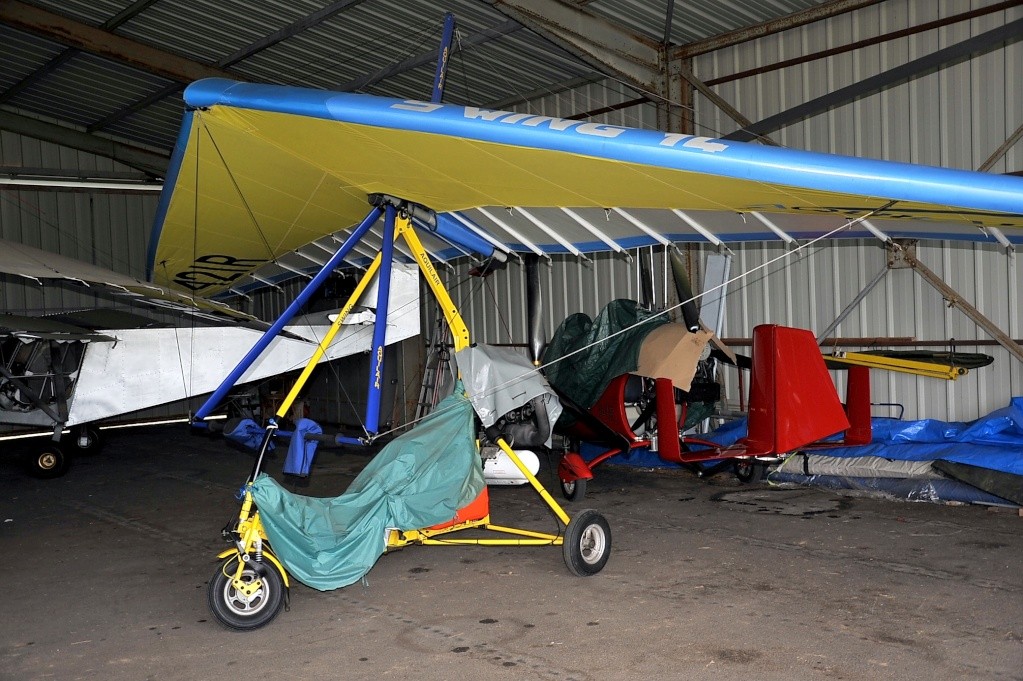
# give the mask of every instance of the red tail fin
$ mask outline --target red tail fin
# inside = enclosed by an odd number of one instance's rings
[[[783,454],[851,427],[814,337],[808,330],[772,325],[759,325],[754,330],[752,360],[753,364],[747,437],[744,441],[749,455]]]

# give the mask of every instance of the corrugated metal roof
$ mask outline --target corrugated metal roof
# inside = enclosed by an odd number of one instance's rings
[[[671,42],[677,44],[689,43],[767,21],[821,4],[820,0],[675,0],[671,27]],[[662,42],[664,30],[666,2],[650,2],[646,0],[605,0],[591,3],[585,6],[594,13],[604,17],[616,24]]]
[[[112,33],[204,64],[222,66],[246,80],[341,90],[414,57],[420,57],[418,65],[366,83],[358,90],[388,96],[428,98],[436,65],[432,55],[439,42],[445,11],[454,13],[465,49],[455,52],[450,67],[445,101],[482,105],[517,101],[562,91],[566,82],[604,82],[602,75],[583,61],[515,23],[484,0],[352,0],[331,3],[326,0],[155,0],[149,3],[126,0],[32,0],[30,4],[93,27],[107,27],[119,16]],[[85,53],[76,54],[59,65],[42,71],[49,61],[67,50],[64,44],[0,24],[0,105],[27,115],[36,114],[108,136],[169,151],[176,137],[182,105],[173,82],[135,66]],[[820,0],[682,0],[675,2],[671,39],[681,44],[817,5]],[[586,10],[635,32],[660,40],[664,29],[666,3],[641,0],[596,0],[584,4]],[[251,48],[284,30],[287,34],[279,41],[248,54]],[[319,13],[326,17],[297,31],[296,23]],[[35,74],[35,83],[8,93],[13,86]],[[481,32],[490,30],[498,36],[476,42]]]

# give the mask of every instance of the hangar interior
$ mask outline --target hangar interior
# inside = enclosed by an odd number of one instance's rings
[[[243,0],[0,0],[0,237],[7,246],[0,281],[0,313],[23,319],[102,307],[176,325],[182,315],[139,302],[133,284],[92,285],[74,274],[48,278],[17,271],[18,247],[72,259],[138,282],[147,281],[165,183],[183,133],[184,89],[204,77],[428,102],[445,56],[443,103],[538,117],[1009,176],[1023,176],[1023,0],[313,0],[250,2]],[[1019,577],[1010,575],[1021,547],[1014,501],[984,511],[907,509],[871,499],[789,489],[785,497],[669,469],[662,478],[614,468],[591,483],[591,503],[628,532],[596,597],[555,577],[542,555],[502,549],[487,578],[543,598],[545,623],[505,590],[459,601],[478,584],[440,551],[424,550],[417,569],[387,562],[379,579],[402,588],[373,592],[367,582],[324,596],[299,586],[296,600],[325,599],[298,628],[304,635],[345,631],[343,610],[352,614],[361,632],[339,653],[310,641],[302,649],[309,667],[294,678],[323,678],[342,654],[353,678],[449,678],[466,673],[550,679],[677,678],[683,674],[779,678],[1017,678],[1023,661]],[[607,246],[587,252],[544,252],[516,233],[511,208],[472,215],[497,240],[518,244],[505,267],[479,275],[485,264],[469,253],[435,263],[474,341],[528,352],[537,324],[546,340],[575,312],[595,317],[613,300],[630,299],[682,321],[672,259],[682,262],[698,296],[718,284],[720,262],[728,262],[715,332],[735,353],[750,354],[755,328],[768,323],[808,330],[824,352],[901,351],[983,353],[992,362],[946,381],[918,373],[871,371],[870,402],[906,421],[972,422],[1004,408],[1023,392],[1023,277],[1016,251],[1023,243],[1019,227],[968,226],[952,239],[922,227],[920,239],[893,238],[880,220],[851,237],[795,238],[759,212],[695,219],[682,211],[643,226],[653,245],[618,244],[571,211],[542,217],[588,230]],[[249,459],[204,461],[203,447],[161,428],[112,436],[108,453],[82,462],[81,478],[111,500],[100,504],[71,479],[30,481],[3,467],[5,536],[15,571],[35,574],[17,600],[28,631],[44,630],[47,608],[37,609],[31,594],[56,594],[64,559],[48,565],[41,554],[64,542],[103,541],[106,526],[163,537],[186,549],[170,561],[191,589],[194,549],[211,553],[214,533],[197,514],[222,513],[222,498]],[[70,623],[67,633],[39,635],[49,661],[34,653],[9,617],[0,628],[0,651],[17,678],[201,678],[200,668],[228,673],[238,640],[205,641],[204,603],[188,610],[189,622],[166,625],[176,597],[163,591],[143,614],[121,606],[109,617],[52,610]],[[453,369],[436,358],[451,342],[424,283],[417,334],[395,344],[387,353],[382,426],[389,434],[417,421],[434,380]],[[269,324],[284,311],[341,240],[325,236],[239,279],[218,299]],[[299,401],[306,417],[341,428],[362,428],[371,358],[368,349],[317,368]],[[747,413],[750,387],[744,372],[721,368],[716,423]],[[182,524],[169,530],[143,508],[167,480],[183,488],[157,505],[161,518],[188,494],[203,494]],[[324,457],[312,491],[335,495],[365,460]],[[339,271],[307,311],[340,307],[362,266]],[[722,641],[673,652],[649,642],[679,636],[673,625],[712,630]],[[131,412],[129,420],[193,414],[201,397]],[[110,550],[138,578],[125,580],[127,593],[138,595],[155,576],[121,548]],[[793,605],[795,569],[805,573],[818,620]],[[535,520],[525,492],[508,490],[501,502],[515,515]],[[82,608],[103,611],[103,582],[86,576]],[[250,398],[265,409],[289,380],[265,379]],[[118,621],[141,654],[119,657],[113,642]],[[456,556],[467,566],[485,565],[495,554],[477,545]],[[659,505],[675,499],[705,510],[682,520]],[[765,627],[786,629],[773,651],[753,644]],[[437,588],[455,614],[438,613],[418,599]],[[662,580],[656,561],[680,561],[689,576]],[[671,553],[678,534],[713,558]],[[672,625],[654,625],[646,608],[667,623],[688,607],[704,610]],[[629,598],[619,621],[596,603]],[[831,568],[859,590],[828,589]],[[570,661],[555,653],[562,644],[592,651]],[[847,372],[830,371],[839,395],[847,394]],[[46,485],[62,485],[68,502],[50,500]],[[177,458],[157,451],[166,440],[186,453]],[[449,47],[440,50],[447,16],[454,21]],[[542,299],[538,320],[530,317],[530,296]],[[145,635],[167,633],[161,653]],[[290,670],[282,657],[267,662],[271,671]],[[493,637],[479,632],[509,614]]]
[[[616,2],[554,3],[557,13],[547,14],[546,3],[464,2],[436,8],[432,3],[337,2],[265,7],[256,12],[228,3],[207,11],[163,1],[154,3],[5,3],[3,18],[2,128],[3,239],[68,256],[142,279],[162,179],[180,126],[183,86],[205,76],[423,99],[430,93],[445,11],[457,19],[444,101],[547,116],[719,137],[754,127],[761,144],[996,173],[1019,173],[1021,95],[1011,84],[1020,63],[1013,2],[804,2],[668,4]],[[907,269],[890,271],[828,334],[834,347],[969,348],[995,356],[994,367],[949,383],[889,372],[874,383],[876,401],[903,404],[906,417],[968,421],[1003,406],[1021,390],[1022,362],[989,333],[994,328],[1009,340],[1020,338],[1020,278],[1012,240],[980,229],[971,241],[924,240],[917,246],[919,260],[992,323],[986,331],[940,291]],[[881,238],[831,240],[810,245],[780,240],[729,244],[733,274],[751,273],[728,286],[721,336],[747,344],[757,323],[777,323],[823,332],[884,268],[889,258]],[[571,312],[596,314],[613,298],[639,298],[644,277],[653,283],[653,305],[669,307],[678,299],[665,272],[667,246],[586,256],[550,255],[541,271],[547,335]],[[475,339],[490,343],[527,343],[520,264],[483,281],[467,282],[467,264],[442,268],[449,286],[463,284],[465,316]],[[43,314],[110,302],[101,297],[4,274],[3,308],[15,314]],[[268,319],[282,309],[293,289],[280,288],[230,302]],[[395,421],[402,421],[418,397],[415,354],[403,360],[405,403],[396,407]],[[322,418],[343,422],[350,405],[329,392],[309,396]],[[697,285],[713,244],[699,237],[683,245]],[[726,395],[736,403],[738,389],[726,375]],[[652,262],[652,272],[641,274],[642,261]]]

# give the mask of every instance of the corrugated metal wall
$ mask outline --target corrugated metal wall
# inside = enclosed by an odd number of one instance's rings
[[[1018,43],[787,127],[771,137],[791,147],[968,168],[976,168],[1023,120],[1023,88],[1006,86],[1020,81],[1023,47]],[[137,276],[143,275],[146,242],[157,202],[156,196],[14,190],[0,189],[0,237],[39,246]],[[724,336],[746,338],[756,324],[768,321],[822,330],[885,263],[881,242],[855,242],[811,248],[757,271],[731,288]],[[754,121],[1023,16],[1018,8],[834,57],[715,86],[718,92]],[[705,80],[985,6],[995,2],[889,0],[873,7],[696,58],[693,70]],[[892,272],[835,333],[839,336],[909,337],[922,341],[985,338],[958,310],[948,308],[930,287],[907,271]],[[997,358],[993,367],[976,371],[954,383],[874,373],[874,400],[904,403],[907,418],[969,419],[1004,405],[1010,395],[1023,394],[1023,368],[1001,348],[981,348]],[[926,244],[917,255],[1014,338],[1023,336],[1020,306],[1023,277],[1015,259],[990,246]],[[580,310],[592,315],[614,297],[639,297],[638,252],[632,251],[633,261],[609,254],[595,255],[590,263],[563,256],[540,268],[548,336],[566,315]],[[442,270],[478,341],[526,345],[523,268],[514,262],[485,281],[465,276],[467,265]],[[126,170],[109,160],[0,132],[0,164],[31,167]],[[566,117],[632,101],[637,93],[610,79],[543,96],[515,109]],[[0,281],[0,307],[12,312],[35,312],[91,304],[92,297],[67,287],[52,293],[7,277]],[[784,255],[782,245],[759,244],[734,248],[733,277]],[[651,128],[657,119],[652,104],[626,107],[597,117],[605,123]],[[724,134],[737,127],[705,100],[697,96],[697,121],[701,134]],[[344,400],[321,379],[314,395],[320,418],[346,420]],[[664,265],[664,250],[653,248],[658,305],[676,302]],[[406,370],[395,380],[416,393],[415,364],[424,344],[409,341],[400,361]],[[281,309],[281,294],[268,293],[250,308],[270,318]],[[992,171],[1023,168],[1019,144]],[[695,246],[687,251],[698,278],[705,251]],[[728,395],[736,400],[734,380],[728,378]],[[415,395],[408,395],[399,410],[407,411]]]
[[[786,127],[769,136],[784,146],[804,149],[975,170],[1023,121],[1023,91],[1014,85],[1023,77],[1023,44],[1017,42],[904,83]],[[1023,17],[1023,8],[1016,7],[822,59],[716,85],[714,90],[754,122],[924,56]],[[874,6],[695,58],[694,73],[705,82],[762,65],[818,52],[996,4],[998,0],[887,0]],[[739,126],[702,97],[697,98],[699,133],[712,136],[726,134]],[[1009,169],[1018,170],[1023,164],[1023,147],[1017,145],[1006,158]],[[1006,172],[1004,161],[992,168],[992,172]]]
[[[98,193],[26,189],[3,185],[0,189],[0,238],[54,252],[142,279],[145,275],[146,249],[158,201],[157,193]],[[0,130],[0,165],[30,168],[65,169],[75,172],[101,171],[128,172],[132,169],[108,159]],[[0,275],[0,309],[13,313],[45,313],[95,305],[97,298],[80,287],[71,285],[42,287],[19,278]]]
[[[1017,42],[790,125],[770,135],[778,143],[797,148],[967,169],[977,169],[1023,121],[1023,91],[1010,85],[1020,80],[1023,45]],[[1023,8],[1017,7],[820,60],[720,84],[715,90],[754,122],[1023,17]],[[727,335],[745,336],[757,322],[771,320],[821,331],[884,264],[884,252],[875,241],[823,247],[795,261],[785,272],[755,279],[729,300]],[[878,5],[696,58],[693,71],[705,81],[754,67],[839,46],[996,4],[995,0],[947,1],[889,0]],[[920,341],[988,339],[987,335],[958,310],[947,307],[932,287],[908,271],[892,271],[835,333],[839,337],[908,337]],[[1001,347],[977,348],[995,356],[996,362],[953,383],[874,372],[874,400],[904,403],[908,418],[970,419],[1006,404],[1009,396],[1023,394],[1023,366]],[[920,259],[1013,338],[1023,337],[1019,298],[1023,280],[1015,258],[992,246],[928,242],[919,248]],[[723,134],[738,127],[703,97],[697,97],[697,119],[702,134]],[[735,271],[744,272],[780,250],[781,246],[752,246],[738,250]],[[1018,144],[991,168],[992,173],[1023,168],[1023,144]]]
[[[770,136],[789,147],[962,168],[976,169],[1023,121],[1023,89],[1006,85],[1020,81],[1023,45],[1016,43],[800,122]],[[969,340],[989,341],[988,336],[958,310],[949,307],[923,279],[906,270],[891,271],[834,333],[836,337],[900,337],[922,342],[956,341],[960,350],[993,354],[996,363],[952,382],[873,371],[873,400],[903,404],[906,418],[971,419],[1005,405],[1010,396],[1023,394],[1023,365],[999,346],[969,346]],[[815,246],[785,258],[786,247],[777,243],[733,247],[732,276],[752,273],[729,288],[724,337],[748,338],[756,324],[772,322],[822,331],[886,263],[881,241],[848,241],[837,245]],[[714,89],[754,122],[1023,16],[1021,7],[805,64],[722,84]],[[876,6],[699,57],[693,62],[696,76],[707,80],[992,5],[995,1],[939,1],[889,0]],[[1023,276],[1014,257],[993,246],[932,242],[920,244],[917,257],[1016,340],[1023,336],[1020,309]],[[541,267],[547,335],[567,315],[580,310],[592,315],[615,297],[638,297],[638,261],[605,254],[586,265],[571,257],[553,258],[550,267]],[[477,341],[525,344],[523,270],[512,263],[485,283],[448,275],[464,297],[463,310]],[[611,79],[544,97],[518,109],[566,117],[636,99],[636,94]],[[697,132],[713,136],[726,134],[738,126],[700,95],[696,103]],[[630,106],[592,119],[614,124],[653,128],[655,116],[652,104]],[[1023,144],[1019,144],[992,168],[992,173],[1023,168]],[[663,266],[663,249],[657,249],[659,302],[675,298]],[[695,248],[689,252],[698,279],[706,251]],[[726,373],[728,399],[738,400],[736,381]]]
[[[33,246],[143,279],[145,275],[146,249],[158,199],[157,193],[99,193],[26,189],[0,185],[0,238]],[[134,308],[122,298],[92,293],[87,287],[70,282],[58,285],[51,282],[44,286],[13,275],[0,275],[0,311],[15,314],[39,315],[92,307],[110,307],[129,310],[163,321],[169,318],[154,308]],[[78,171],[131,172],[129,168],[108,159],[3,131],[0,135],[0,165]],[[152,409],[135,415],[140,418],[158,418],[187,413],[188,405],[174,404]]]

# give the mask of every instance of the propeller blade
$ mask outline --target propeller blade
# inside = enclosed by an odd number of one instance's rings
[[[691,283],[682,258],[676,251],[672,250],[669,254],[670,263],[674,282],[679,299],[682,304],[681,312],[684,324],[689,331],[694,332],[700,329],[700,323],[699,310],[694,299],[694,295]]]

